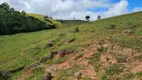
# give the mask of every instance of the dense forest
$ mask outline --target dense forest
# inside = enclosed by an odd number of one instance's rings
[[[26,12],[24,11],[20,12],[13,9],[15,8],[11,8],[8,4],[9,3],[2,3],[0,6],[0,35],[14,34],[16,33],[25,32],[40,31],[38,30],[51,29],[56,28],[55,26],[50,24],[46,24],[46,23],[39,20],[35,18],[30,16],[26,16]]]

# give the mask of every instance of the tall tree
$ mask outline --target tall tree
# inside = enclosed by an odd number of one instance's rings
[[[24,10],[20,13],[23,15],[26,15],[26,12]]]
[[[85,15],[85,19],[88,21],[89,21],[90,17],[88,14],[86,17]]]
[[[8,3],[5,2],[1,4],[0,7],[0,8],[4,8],[2,9],[9,11],[10,9],[10,7]]]
[[[101,18],[101,16],[99,15],[97,17],[99,21]]]

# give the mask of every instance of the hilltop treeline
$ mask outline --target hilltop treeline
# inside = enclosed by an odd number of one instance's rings
[[[25,11],[19,12],[20,11],[15,11],[13,7],[12,9],[7,3],[2,3],[0,6],[0,33],[1,35],[12,34],[22,32],[29,32],[41,30],[47,29],[51,29],[55,28],[55,26],[51,24],[46,24],[46,23],[39,20],[35,18],[30,16],[26,16],[26,15]]]

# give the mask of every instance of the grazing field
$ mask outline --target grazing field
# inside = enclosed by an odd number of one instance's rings
[[[125,15],[108,18],[91,22],[85,22],[80,24],[80,22],[74,21],[73,24],[71,23],[68,24],[69,27],[66,27],[64,23],[60,23],[55,21],[57,25],[63,26],[56,29],[40,31],[27,33],[22,33],[11,35],[0,36],[0,80],[42,80],[50,76],[46,74],[50,72],[55,80],[74,80],[79,77],[82,80],[142,80],[142,16],[142,12],[136,12],[138,13],[133,13]],[[37,18],[42,21],[41,15],[32,15]],[[75,29],[78,27],[78,30]],[[31,16],[31,14],[27,15]]]

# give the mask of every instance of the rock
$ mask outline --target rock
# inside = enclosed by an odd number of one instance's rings
[[[107,26],[107,29],[115,29],[116,27],[117,26],[113,24],[109,24],[111,25]]]
[[[80,79],[82,75],[82,73],[80,72],[76,72],[75,74],[74,72],[74,77],[78,79]]]
[[[125,35],[132,35],[134,32],[130,29],[127,30],[123,30],[125,31],[121,32]]]
[[[40,61],[40,63],[45,63],[48,59],[48,57],[43,57]]]
[[[46,48],[54,47],[53,46],[53,44],[51,43],[47,43],[45,47]]]

